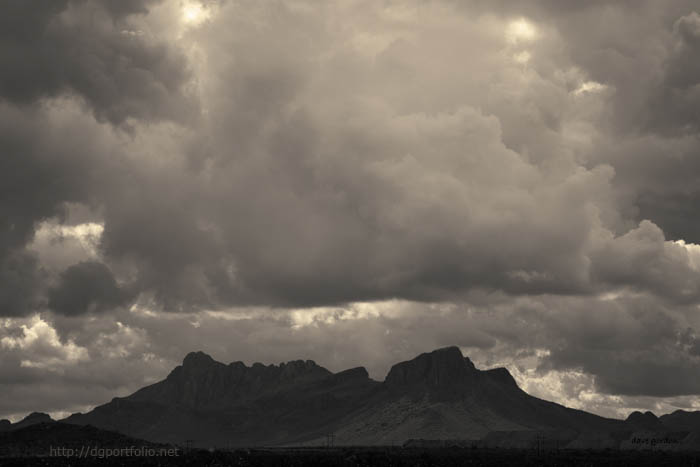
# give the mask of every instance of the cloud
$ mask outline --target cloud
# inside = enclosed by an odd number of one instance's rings
[[[57,334],[41,333],[49,348],[74,345],[86,351],[89,359],[61,364],[66,373],[46,378],[62,387],[55,399],[36,389],[31,398],[51,410],[100,402],[164,373],[188,351],[203,347],[220,359],[276,360],[315,358],[336,370],[363,363],[380,379],[388,364],[443,345],[461,344],[482,364],[510,364],[534,390],[612,414],[612,406],[639,407],[653,394],[686,404],[700,386],[692,375],[664,381],[656,375],[697,374],[696,309],[699,302],[698,137],[696,107],[698,11],[694,2],[619,1],[427,2],[276,2],[274,6],[253,1],[207,3],[207,21],[185,26],[180,2],[91,1],[10,2],[0,22],[1,59],[8,66],[0,81],[0,277],[0,315],[8,318],[8,338],[16,339],[37,313]],[[37,368],[20,364],[54,358],[28,344],[0,350],[10,356],[6,388],[19,395],[42,377]],[[91,380],[99,387],[94,396],[70,389]],[[121,374],[120,354],[139,370],[132,377]],[[32,404],[6,404],[5,413],[16,413]]]
[[[700,84],[700,68],[697,64],[697,60],[700,55],[700,14],[694,11],[677,19],[673,26],[673,45],[665,64],[665,75],[656,93],[652,95],[653,109],[652,125],[664,132],[687,133],[697,134],[700,130],[700,119],[697,112],[697,108],[700,101],[700,92],[697,88]]]
[[[423,7],[424,27],[413,33],[395,25],[396,17],[379,7],[371,10],[379,30],[388,29],[395,38],[372,61],[357,49],[350,30],[335,37],[328,28],[344,11],[283,7],[273,16],[264,7],[224,5],[197,35],[197,44],[209,57],[199,71],[202,103],[208,115],[184,158],[177,156],[166,167],[138,167],[139,184],[106,208],[103,247],[110,259],[137,258],[142,286],[153,290],[175,310],[180,299],[191,306],[214,307],[240,304],[308,306],[397,297],[421,300],[450,299],[478,286],[524,293],[585,291],[591,287],[586,277],[586,238],[596,226],[598,213],[614,210],[607,198],[614,173],[603,164],[588,171],[564,158],[556,170],[538,164],[557,155],[539,155],[536,161],[508,147],[499,116],[476,109],[481,101],[477,89],[492,79],[485,74],[470,84],[468,78],[474,67],[446,61],[464,50],[453,45],[477,40],[496,57],[483,64],[504,74],[495,86],[507,86],[522,73],[498,51],[507,46],[505,21],[499,38],[479,37],[491,27],[490,23],[457,18],[445,7]],[[557,103],[536,104],[540,86],[550,86],[532,74],[535,97],[524,87],[516,98],[533,107],[533,125],[539,129]],[[438,91],[453,80],[456,72],[464,77],[468,89],[451,88],[463,105]],[[398,87],[394,82],[403,76],[414,77]],[[556,97],[567,105],[568,94],[561,91]],[[360,22],[369,14],[352,10]],[[488,109],[502,115],[504,107]],[[247,45],[259,44],[254,53]]]
[[[40,301],[43,278],[37,266],[36,258],[30,254],[22,252],[14,252],[4,256],[0,256],[0,281],[3,285],[0,289],[0,316],[21,316],[36,308]]]
[[[90,321],[77,316],[50,315],[44,318],[6,320],[0,341],[4,343],[3,383],[11,395],[24,390],[36,410],[79,410],[131,392],[166,375],[190,350],[201,349],[223,362],[234,361],[276,363],[298,358],[311,359],[335,372],[363,364],[374,379],[382,380],[393,363],[411,358],[424,351],[456,343],[481,368],[507,366],[523,388],[536,395],[606,415],[623,416],[637,408],[671,411],[676,407],[693,405],[692,397],[700,388],[696,376],[700,362],[692,306],[680,311],[648,296],[593,297],[522,297],[515,300],[504,294],[476,294],[461,304],[429,304],[401,301],[393,301],[285,311],[261,307],[247,307],[214,312],[168,313],[139,307],[96,315]],[[52,358],[59,359],[50,374],[22,361],[39,363]],[[55,396],[48,396],[36,382],[50,380],[57,389]],[[7,414],[21,411],[8,402],[5,409]],[[79,365],[69,355],[81,355]],[[85,387],[95,389],[91,394],[84,392]]]
[[[3,315],[29,314],[36,310],[33,296],[42,296],[46,277],[43,265],[37,262],[36,252],[27,250],[26,246],[33,241],[36,227],[44,220],[65,216],[65,202],[89,202],[96,183],[110,166],[107,157],[110,152],[105,142],[110,140],[110,133],[67,101],[58,101],[49,106],[26,110],[21,110],[6,104],[0,104],[0,132],[4,157],[0,161],[0,263],[7,278],[11,276],[14,287],[5,289],[5,295],[17,294],[23,298],[14,306],[0,310]]]
[[[659,296],[664,296],[679,302],[697,303],[700,292],[700,270],[697,265],[693,246],[666,241],[660,228],[649,221],[643,221],[637,228],[609,241],[605,245],[598,249],[593,257],[594,275],[603,283],[614,285],[628,285],[641,290],[651,290]]]
[[[43,268],[54,273],[60,272],[72,265],[84,260],[94,260],[99,257],[98,247],[103,228],[101,224],[94,222],[83,222],[73,225],[59,223],[55,218],[42,223],[36,228],[33,240],[27,246],[27,250],[34,252]],[[70,206],[66,209],[69,213],[68,218],[72,217]]]
[[[148,352],[148,344],[137,330],[114,323],[112,319],[97,319],[96,324],[83,323],[86,336],[82,341],[60,336],[55,324],[38,316],[26,318],[12,318],[0,323],[0,349],[3,355],[0,365],[0,387],[6,396],[0,403],[0,418],[10,417],[18,421],[30,411],[46,411],[62,418],[73,411],[83,410],[106,401],[118,394],[124,395],[167,374],[173,362],[163,365],[163,360]],[[68,321],[76,317],[61,317]]]
[[[61,273],[59,283],[48,291],[48,308],[57,313],[68,315],[78,315],[90,312],[97,312],[112,309],[126,304],[129,298],[129,293],[119,286],[111,272],[103,263],[92,261],[84,261],[71,266]]]
[[[222,4],[207,22],[185,36],[204,58],[179,67],[197,74],[202,115],[188,128],[161,124],[133,127],[130,138],[109,135],[113,163],[78,152],[79,163],[98,173],[94,179],[82,177],[66,187],[77,191],[50,197],[64,202],[89,201],[98,205],[104,230],[100,240],[101,261],[112,265],[118,276],[136,276],[138,290],[154,294],[166,309],[213,308],[237,305],[314,306],[397,297],[421,301],[457,300],[473,289],[502,290],[512,294],[589,294],[620,286],[642,287],[676,300],[694,300],[689,284],[695,275],[681,256],[666,253],[674,246],[658,248],[628,261],[662,261],[671,281],[649,276],[633,265],[626,274],[604,263],[624,261],[627,249],[603,245],[629,243],[636,229],[631,197],[615,183],[629,177],[619,160],[584,158],[580,153],[595,150],[576,133],[595,124],[600,115],[594,104],[604,98],[603,92],[583,98],[575,91],[598,79],[594,68],[576,71],[576,53],[567,58],[547,45],[561,33],[558,22],[567,19],[568,9],[554,17],[532,10],[534,20],[459,16],[447,5],[415,5],[402,13],[379,6],[364,10],[338,5],[321,10],[284,6],[275,14],[254,5]],[[506,54],[515,23],[537,32],[537,40],[526,43],[533,62],[524,70]],[[384,46],[369,56],[357,47],[357,31],[330,27],[342,16],[363,26],[362,37],[382,37]],[[79,23],[91,7],[99,15],[111,14],[97,4],[67,5],[64,13]],[[17,245],[26,244],[36,222],[56,214],[48,201],[39,203],[46,211],[30,218]],[[85,173],[61,157],[51,172]],[[569,68],[564,79],[550,68],[554,64]],[[471,55],[477,62],[454,61],[458,53]],[[143,62],[144,69],[162,71],[157,62]],[[423,19],[421,28],[405,28],[419,16]],[[95,100],[91,106],[96,113],[109,111]],[[119,102],[128,102],[130,90],[122,89]],[[130,19],[124,13],[109,24]],[[111,35],[94,40],[111,44]],[[657,246],[666,241],[659,229]],[[120,62],[115,55],[104,60]]]
[[[0,58],[5,65],[5,72],[0,79],[0,96],[13,103],[29,105],[42,98],[58,97],[74,93],[85,100],[98,118],[119,124],[129,118],[182,120],[194,102],[184,94],[184,87],[188,79],[188,70],[183,55],[163,41],[159,41],[147,34],[125,34],[129,29],[128,14],[147,13],[148,2],[110,2],[46,1],[31,4],[18,0],[14,0],[4,6],[3,18],[0,22],[0,40],[4,41]]]

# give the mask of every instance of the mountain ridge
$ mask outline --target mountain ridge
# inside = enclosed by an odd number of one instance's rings
[[[39,412],[32,412],[16,423],[12,423],[8,420],[0,420],[0,432],[12,431],[24,428],[38,424],[55,422],[48,414]]]
[[[249,366],[239,361],[226,364],[217,361],[203,352],[190,352],[166,378],[122,398],[115,398],[85,414],[74,414],[62,421],[82,425],[89,424],[155,442],[176,443],[191,439],[204,446],[230,446],[323,444],[328,434],[333,432],[336,444],[396,444],[411,439],[479,439],[494,431],[561,430],[571,432],[603,431],[609,432],[633,429],[662,429],[671,425],[651,414],[631,414],[631,420],[610,419],[534,397],[522,390],[506,368],[479,370],[455,345],[420,354],[412,359],[393,365],[382,382],[371,379],[363,366],[334,373],[310,360],[295,360],[277,365],[253,364]],[[700,420],[686,412],[674,416],[686,426],[700,426]]]

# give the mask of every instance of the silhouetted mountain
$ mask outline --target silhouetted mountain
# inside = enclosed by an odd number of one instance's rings
[[[309,360],[300,360],[274,365],[253,364],[250,368],[240,361],[225,365],[200,352],[192,352],[164,380],[144,388],[127,397],[114,399],[86,414],[75,414],[65,419],[67,423],[88,424],[154,441],[175,443],[190,440],[201,446],[312,444],[324,444],[328,433],[333,433],[335,444],[385,444],[400,443],[408,439],[479,439],[491,431],[542,430],[620,430],[626,425],[624,421],[608,419],[533,397],[522,391],[505,367],[481,371],[454,346],[419,355],[414,359],[394,365],[383,383],[370,379],[364,367],[349,369],[335,374]]]
[[[13,431],[18,429],[27,427],[33,425],[43,423],[49,423],[54,421],[48,414],[37,412],[33,412],[28,415],[23,419],[16,423],[8,425],[9,421],[4,420],[0,423],[3,427],[0,431]],[[6,423],[1,423],[3,422],[8,422]]]
[[[242,400],[246,400],[272,391],[277,392],[283,391],[286,387],[301,385],[329,377],[333,374],[310,360],[304,361],[299,360],[281,364],[267,366],[257,363],[250,368],[241,362],[236,362],[226,365],[215,361],[209,356],[201,352],[193,352],[186,356],[181,366],[176,367],[164,381],[141,389],[129,397],[129,401],[157,401],[163,404],[182,406],[199,410],[228,408]]]
[[[89,424],[126,433],[149,440],[175,442],[191,439],[208,446],[265,444],[302,441],[307,438],[322,436],[337,422],[363,403],[380,383],[370,380],[364,367],[334,374],[310,361],[299,360],[277,365],[253,364],[250,368],[240,361],[225,365],[200,352],[187,354],[182,365],[175,368],[165,380],[144,388],[125,398],[116,398],[86,414],[74,414],[65,420],[70,423]]]
[[[416,387],[421,390],[430,389],[444,390],[450,388],[456,388],[460,391],[470,387],[477,377],[478,372],[471,361],[463,356],[457,347],[449,347],[422,354],[412,360],[395,364],[390,370],[385,380],[385,384],[391,388],[412,388]]]
[[[77,457],[80,450],[107,448],[122,448],[165,447],[165,446],[129,437],[119,433],[103,430],[90,426],[81,426],[58,422],[41,422],[0,433],[0,457],[15,456],[67,456],[67,451],[73,450],[74,454],[67,457]],[[62,453],[50,452],[53,447],[63,449]],[[97,453],[84,452],[85,456],[97,457]]]
[[[676,430],[683,430],[700,432],[700,412],[696,411],[690,412],[682,410],[678,410],[670,414],[662,415],[659,419],[662,424],[669,429]]]
[[[0,420],[0,432],[9,430],[10,429],[12,424],[9,420],[5,419],[1,419],[3,420]]]
[[[628,417],[626,421],[630,428],[636,430],[657,431],[661,431],[667,429],[657,416],[655,416],[652,412],[648,411],[644,413],[638,411],[634,411]]]
[[[354,441],[359,444],[389,444],[408,439],[472,439],[481,438],[491,431],[546,430],[616,430],[622,425],[622,421],[608,419],[532,397],[519,388],[506,368],[479,371],[468,358],[464,358],[457,347],[449,347],[420,355],[412,360],[394,365],[380,388],[378,400],[339,425],[336,434],[337,439]]]

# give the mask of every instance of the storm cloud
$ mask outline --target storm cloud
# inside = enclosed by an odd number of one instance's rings
[[[0,23],[2,46],[0,56],[6,71],[0,80],[0,95],[11,102],[29,105],[43,98],[49,98],[67,94],[75,94],[86,102],[98,118],[120,123],[129,117],[146,118],[182,118],[186,112],[189,102],[181,90],[188,77],[188,68],[183,56],[164,41],[158,41],[143,30],[130,29],[126,18],[133,13],[147,14],[149,2],[57,1],[24,2],[19,0],[13,0],[4,6],[3,17]]]
[[[6,403],[0,410],[13,416],[46,399],[45,410],[66,411],[96,404],[112,390],[122,394],[160,376],[190,350],[202,347],[223,361],[315,358],[335,370],[363,363],[380,380],[388,364],[434,347],[457,344],[482,365],[508,365],[524,386],[535,393],[606,414],[619,414],[619,399],[629,408],[691,406],[700,390],[698,340],[700,293],[699,157],[700,12],[694,2],[449,1],[422,2],[192,1],[113,2],[67,1],[9,1],[0,23],[0,198],[0,300],[4,385],[10,394],[28,393],[43,378],[66,389],[53,400],[37,389],[32,404]],[[102,391],[71,397],[69,387],[91,380]],[[116,368],[122,357],[140,370],[127,380]]]
[[[118,307],[127,302],[128,297],[127,292],[121,289],[109,269],[102,263],[91,261],[84,261],[71,266],[61,273],[58,284],[48,291],[48,308],[60,314],[79,314]]]

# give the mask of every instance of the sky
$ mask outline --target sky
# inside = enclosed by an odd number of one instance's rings
[[[459,0],[122,0],[5,0],[0,19],[0,343],[0,417],[16,420],[35,410],[59,417],[88,409],[163,378],[191,351],[203,350],[221,362],[275,363],[310,358],[334,372],[361,365],[381,381],[392,364],[443,346],[456,345],[482,369],[505,365],[524,389],[533,395],[606,416],[624,417],[633,410],[700,410],[700,37],[700,8],[695,0]]]

